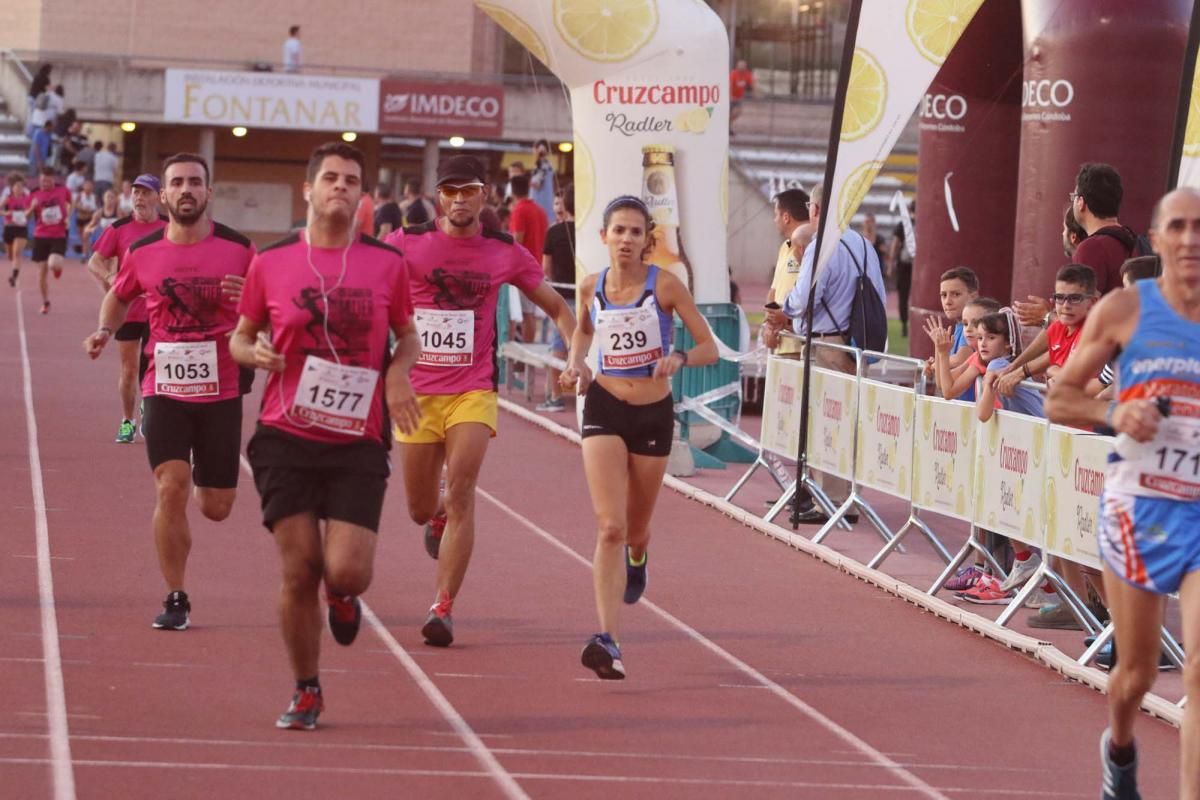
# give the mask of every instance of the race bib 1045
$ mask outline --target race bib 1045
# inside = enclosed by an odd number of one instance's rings
[[[155,344],[155,393],[166,396],[187,397],[213,396],[219,394],[218,366],[216,344],[212,341],[195,342],[159,342]]]
[[[421,346],[421,351],[417,364],[438,367],[463,367],[472,365],[474,350],[474,311],[466,310],[417,309],[413,315]]]

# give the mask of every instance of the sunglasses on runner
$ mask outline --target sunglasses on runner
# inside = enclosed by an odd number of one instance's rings
[[[1077,305],[1094,296],[1090,294],[1073,293],[1069,294],[1056,293],[1052,295],[1052,299],[1055,304],[1073,305]]]
[[[484,188],[483,184],[475,183],[463,185],[444,184],[438,187],[438,192],[444,196],[451,199],[458,197],[465,199],[472,199],[478,196]]]

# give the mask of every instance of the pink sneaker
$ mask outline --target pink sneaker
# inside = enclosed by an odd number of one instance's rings
[[[972,603],[990,605],[1001,605],[1006,604],[1011,600],[1012,594],[1001,589],[1000,581],[989,575],[981,576],[979,581],[975,587],[959,595],[962,599]]]
[[[956,574],[945,583],[943,588],[952,592],[963,592],[975,587],[980,577],[985,574],[976,564],[959,569]]]

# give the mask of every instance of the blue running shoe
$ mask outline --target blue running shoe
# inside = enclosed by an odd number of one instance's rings
[[[621,658],[621,653],[618,645],[608,633],[599,633],[591,637],[581,654],[581,661],[584,666],[595,671],[598,677],[603,680],[621,680],[625,678],[625,672]]]
[[[647,572],[648,552],[643,553],[641,564],[634,564],[630,556],[628,546],[625,551],[627,582],[624,593],[624,603],[633,604],[637,602],[645,591],[647,580]]]
[[[1100,743],[1103,774],[1102,800],[1142,800],[1136,784],[1136,759],[1126,766],[1120,766],[1113,762],[1110,755],[1111,732],[1106,728],[1101,737]]]

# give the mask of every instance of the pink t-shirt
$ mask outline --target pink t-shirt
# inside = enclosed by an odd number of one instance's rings
[[[28,223],[27,212],[32,199],[30,194],[26,193],[18,197],[11,193],[4,200],[3,208],[5,225],[23,227]]]
[[[48,191],[39,189],[31,192],[32,201],[37,204],[34,238],[62,239],[67,237],[67,227],[69,206],[71,198],[69,190],[62,186],[56,186]]]
[[[146,351],[150,361],[142,386],[143,396],[162,395],[189,402],[212,402],[236,397],[244,392],[242,369],[232,360],[227,341],[238,320],[236,307],[221,290],[221,280],[227,275],[245,276],[256,249],[248,238],[226,226],[213,221],[209,235],[193,245],[179,245],[167,240],[164,228],[135,242],[126,252],[112,290],[126,304],[145,294],[151,340]],[[163,378],[163,392],[158,392],[159,344],[168,363]],[[195,342],[195,347],[171,346]]]
[[[130,246],[139,240],[165,227],[168,219],[163,215],[149,222],[141,222],[130,216],[121,219],[106,228],[95,245],[94,252],[107,259],[118,258],[118,271],[125,255]],[[144,296],[139,296],[129,304],[125,320],[129,323],[142,323],[147,321],[147,314]]]
[[[423,351],[411,374],[415,392],[425,395],[453,395],[475,390],[495,390],[497,386],[495,366],[496,334],[496,308],[502,284],[510,283],[523,291],[533,291],[544,279],[541,263],[504,233],[485,231],[468,239],[445,235],[436,221],[392,233],[386,241],[403,251],[408,262],[417,327]]]
[[[283,373],[268,373],[259,422],[305,439],[335,443],[364,440],[384,441],[384,377],[389,360],[388,331],[404,327],[413,315],[407,267],[401,251],[363,234],[348,248],[308,248],[304,233],[297,233],[263,249],[251,266],[238,308],[240,314],[258,324],[270,324],[273,347],[286,358]],[[335,373],[316,381],[317,369],[325,366],[315,360],[354,368],[343,384]],[[375,371],[373,390],[367,391],[371,377],[365,370]]]

